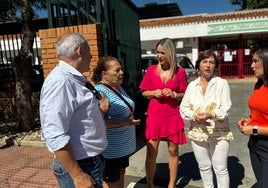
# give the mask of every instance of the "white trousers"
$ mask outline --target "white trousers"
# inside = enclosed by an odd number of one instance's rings
[[[191,143],[196,160],[197,160],[204,188],[214,188],[213,179],[213,169],[214,171],[216,176],[217,182],[217,187],[220,188],[229,188],[230,181],[229,179],[229,175],[227,167],[227,162],[229,150],[230,142],[226,140],[219,140],[221,141],[217,141],[201,142],[191,141]]]

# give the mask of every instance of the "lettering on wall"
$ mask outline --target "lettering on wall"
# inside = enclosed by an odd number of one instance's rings
[[[233,22],[229,22],[217,24],[209,24],[208,27],[208,35],[218,34],[231,33],[238,33],[251,31],[255,31],[268,30],[268,20],[255,20],[253,21],[247,21]]]

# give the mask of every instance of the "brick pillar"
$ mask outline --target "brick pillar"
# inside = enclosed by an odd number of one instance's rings
[[[90,80],[92,73],[93,68],[96,66],[97,61],[99,57],[103,56],[103,50],[101,33],[100,26],[99,24],[91,24],[87,25],[83,25],[66,27],[46,29],[44,30],[39,30],[40,42],[41,53],[44,75],[45,79],[49,73],[57,64],[59,60],[57,56],[56,55],[56,42],[63,34],[71,32],[76,32],[82,34],[88,42],[90,46],[92,57],[90,68],[90,71],[85,73],[85,77],[86,76],[88,80]]]

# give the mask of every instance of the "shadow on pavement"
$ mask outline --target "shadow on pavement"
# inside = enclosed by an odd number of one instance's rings
[[[182,188],[186,186],[190,181],[191,180],[199,180],[200,176],[197,164],[195,160],[194,156],[192,152],[188,153],[186,153],[180,156],[180,164],[179,166],[177,180],[178,180],[176,188]],[[163,187],[167,187],[169,179],[169,171],[168,164],[166,163],[157,163],[156,172],[154,179],[154,182],[155,186]],[[145,177],[141,179],[136,183],[145,184],[146,184],[146,177]]]
[[[235,156],[229,156],[228,159],[228,167],[230,179],[230,188],[236,188],[240,185],[243,185],[242,181],[245,175],[245,170],[242,164],[239,163],[239,159]]]
[[[177,184],[177,187],[184,187],[192,180],[194,181],[199,180],[201,179],[197,163],[194,156],[193,152],[189,152],[180,156],[180,163],[178,171],[178,175],[177,179],[179,180]]]
[[[189,152],[184,154],[180,156],[180,163],[178,171],[177,181],[177,185],[176,188],[182,188],[186,187],[189,183],[191,181],[196,181],[201,180],[201,179],[197,163],[194,156],[193,152]],[[244,177],[244,170],[245,172],[243,165],[239,163],[239,159],[237,157],[233,156],[229,156],[228,161],[228,166],[230,178],[230,188],[237,188],[238,186],[243,184],[242,181]],[[157,163],[157,168],[156,173],[154,178],[154,182],[155,186],[163,187],[167,187],[169,179],[169,173],[168,164],[166,163]],[[146,184],[146,177],[145,177],[141,179],[136,183],[142,184]],[[216,181],[215,184],[216,186]]]

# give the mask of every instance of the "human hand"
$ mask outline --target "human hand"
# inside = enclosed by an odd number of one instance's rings
[[[141,121],[140,119],[133,119],[133,115],[131,113],[127,118],[126,116],[127,125],[139,125]]]
[[[253,134],[253,125],[250,125],[246,124],[242,126],[239,126],[239,129],[241,132],[242,133],[245,135],[248,135],[249,136]]]
[[[141,121],[140,119],[133,119],[133,115],[131,113],[130,115],[126,117],[121,120],[121,124],[122,122],[124,126],[127,125],[138,125],[142,122]]]
[[[211,113],[205,112],[198,112],[200,113],[196,113],[194,116],[195,121],[197,121],[199,123],[204,123],[207,119],[211,119]]]
[[[249,118],[242,118],[238,121],[237,125],[239,129],[244,126],[247,126],[250,120]]]
[[[163,95],[162,94],[162,90],[158,89],[156,89],[153,94],[153,96],[157,98],[161,98]]]
[[[131,125],[140,125],[141,121],[140,119],[133,119]]]
[[[164,88],[162,91],[162,95],[166,97],[172,97],[173,99],[173,94],[172,90],[168,88]]]
[[[105,113],[108,111],[109,107],[109,101],[108,100],[103,93],[100,93],[102,97],[100,101],[100,108],[104,114]]]
[[[94,188],[95,181],[94,181],[92,177],[85,173],[81,171],[76,177],[77,178],[73,178],[74,183],[75,187],[76,188]]]

